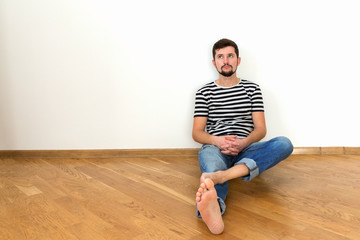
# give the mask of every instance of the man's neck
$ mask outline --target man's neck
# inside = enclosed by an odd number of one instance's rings
[[[229,77],[225,77],[221,75],[219,75],[219,80],[218,78],[215,82],[219,85],[223,87],[231,87],[236,85],[240,82],[240,78],[237,77],[235,73],[233,75]]]

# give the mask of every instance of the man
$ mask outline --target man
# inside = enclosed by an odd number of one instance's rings
[[[284,137],[279,137],[263,142],[258,142],[266,136],[266,127],[262,94],[258,85],[252,82],[237,77],[236,71],[241,61],[236,43],[227,39],[221,39],[213,45],[213,64],[219,73],[219,78],[213,82],[207,84],[197,91],[192,136],[195,141],[204,144],[199,152],[199,163],[202,174],[200,178],[200,186],[196,194],[197,210],[197,215],[202,218],[211,232],[215,234],[223,233],[224,227],[222,216],[225,211],[225,200],[228,190],[228,181],[239,177],[246,181],[249,181],[264,171],[272,167],[289,156],[294,151],[290,140]]]

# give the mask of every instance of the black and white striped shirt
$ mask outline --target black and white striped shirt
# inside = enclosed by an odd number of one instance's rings
[[[250,81],[241,79],[241,80],[237,85],[230,87],[222,87],[213,82],[207,84],[198,90],[196,94],[194,117],[207,117],[206,131],[210,134],[215,136],[230,135],[236,135],[240,138],[245,138],[253,131],[254,127],[252,119],[252,112],[264,111],[263,99],[260,86]]]

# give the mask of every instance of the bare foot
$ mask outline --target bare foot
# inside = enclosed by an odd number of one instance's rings
[[[200,213],[203,220],[206,224],[210,231],[214,234],[221,234],[224,229],[224,225],[218,201],[217,200],[217,195],[216,191],[214,187],[214,182],[209,178],[205,178],[203,183],[201,183],[196,196],[197,207]]]

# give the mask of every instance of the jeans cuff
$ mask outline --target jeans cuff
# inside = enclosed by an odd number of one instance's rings
[[[226,206],[224,200],[219,197],[217,197],[217,198],[219,205],[221,213],[222,216],[225,212],[226,208]],[[201,215],[198,209],[196,207],[196,214],[198,218],[201,218]]]
[[[249,169],[250,172],[249,175],[242,177],[243,180],[247,181],[247,182],[252,180],[254,178],[259,175],[259,169],[256,163],[253,159],[247,158],[243,158],[238,162],[234,165],[243,164],[245,164]]]

